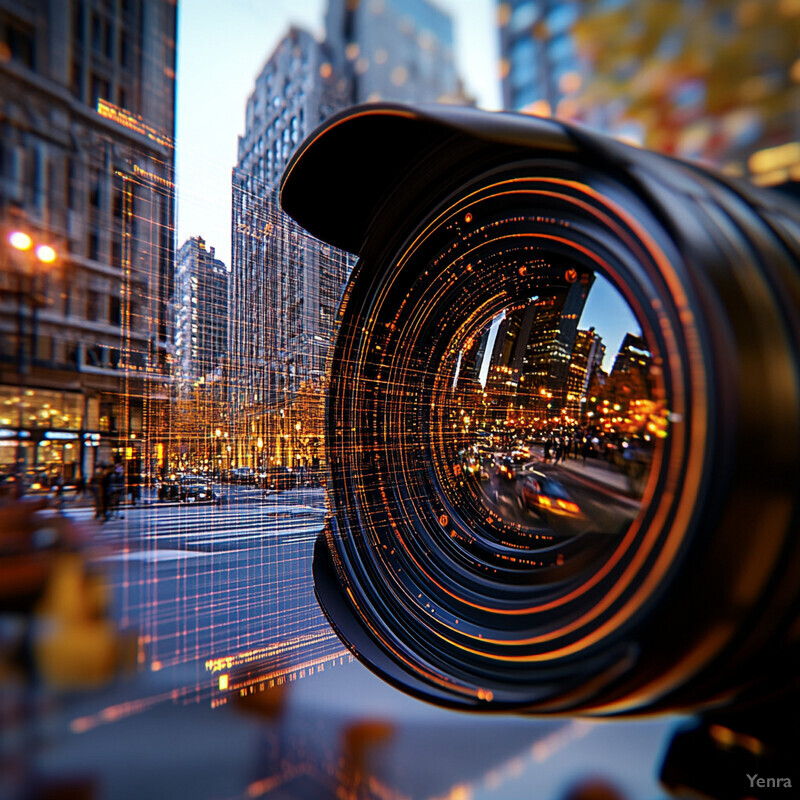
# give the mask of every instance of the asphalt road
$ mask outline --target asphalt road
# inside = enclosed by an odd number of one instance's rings
[[[526,464],[517,465],[515,476],[510,479],[492,469],[488,478],[472,481],[471,486],[481,503],[508,523],[517,526],[531,534],[541,534],[565,537],[587,534],[619,536],[625,531],[638,513],[639,502],[611,486],[601,483],[577,469],[536,461]],[[551,512],[531,502],[524,491],[525,476],[535,480],[538,476],[549,482],[550,487],[557,487],[557,495],[575,507],[575,511],[556,510]],[[542,483],[543,491],[547,491],[548,483]]]
[[[224,506],[150,505],[123,509],[122,516],[96,526],[89,508],[69,508],[67,513],[93,527],[94,557],[109,577],[116,623],[136,635],[138,661],[133,672],[93,691],[60,693],[41,687],[3,687],[6,750],[2,761],[4,797],[70,796],[100,800],[255,798],[294,800],[445,798],[452,800],[564,800],[578,783],[602,780],[622,800],[658,800],[664,796],[655,779],[659,760],[674,719],[603,724],[574,720],[460,714],[412,700],[373,676],[346,654],[316,606],[310,579],[311,546],[324,521],[325,506],[322,491],[291,491],[268,497],[253,488],[233,487]]]

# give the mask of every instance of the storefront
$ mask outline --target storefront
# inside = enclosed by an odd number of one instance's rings
[[[94,468],[97,449],[103,440],[98,427],[98,403],[80,393],[33,388],[24,388],[2,385],[0,389],[0,475],[27,474],[32,481],[51,480],[60,476],[65,482],[90,477]]]

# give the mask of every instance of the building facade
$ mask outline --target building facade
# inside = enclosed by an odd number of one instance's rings
[[[503,0],[498,3],[504,104],[511,109],[573,120],[655,150],[687,159],[702,161],[765,186],[800,180],[800,61],[797,44],[800,28],[800,4],[783,0],[712,0],[666,3],[659,0]]]
[[[230,290],[230,328],[231,464],[262,469],[271,465],[293,466],[318,464],[322,448],[321,432],[312,431],[308,412],[299,411],[299,397],[317,398],[321,404],[326,359],[339,298],[351,265],[350,257],[312,238],[280,210],[277,192],[281,176],[297,146],[315,127],[348,103],[345,82],[333,76],[323,46],[305,31],[292,27],[267,61],[247,102],[245,132],[239,140],[237,164],[232,176],[232,270]]]
[[[329,0],[326,15],[326,40],[332,74],[344,77],[347,83],[350,104],[385,100],[412,103],[446,102],[460,104],[469,104],[455,67],[452,19],[435,5],[425,0],[365,0],[359,3],[348,0]]]
[[[0,253],[0,472],[47,472],[67,478],[89,477],[97,463],[119,457],[143,466],[149,457],[148,432],[167,412],[170,326],[167,300],[172,292],[174,195],[173,164],[176,5],[169,0],[134,0],[116,5],[96,0],[51,3],[17,0],[0,7],[0,221],[3,231]],[[52,247],[52,259],[42,259],[39,245]]]
[[[351,3],[329,0],[326,16],[326,40],[320,43],[305,31],[292,27],[268,59],[247,102],[244,136],[239,138],[238,159],[232,178],[232,261],[230,322],[230,465],[262,470],[274,466],[318,468],[323,457],[322,408],[327,359],[342,291],[355,258],[314,239],[280,211],[277,190],[288,162],[302,140],[331,115],[353,103],[382,100],[413,102],[467,102],[454,68],[451,18],[425,0]]]
[[[585,423],[588,409],[587,404],[587,392],[593,376],[601,369],[605,351],[605,346],[602,341],[602,337],[592,327],[587,330],[578,329],[569,367],[566,401],[567,415],[581,424]]]
[[[583,82],[582,66],[578,58],[574,30],[575,24],[584,10],[587,0],[511,0],[498,3],[501,63],[500,68],[504,108],[546,116],[570,109],[571,99]]]
[[[225,264],[215,257],[215,248],[207,246],[205,240],[200,236],[188,239],[178,250],[176,259],[175,291],[174,359],[178,396],[187,395],[195,384],[210,386],[216,384],[221,386],[223,366],[228,349],[228,289],[229,273]]]

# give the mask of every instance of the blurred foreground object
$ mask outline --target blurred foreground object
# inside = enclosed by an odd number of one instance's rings
[[[19,654],[16,659],[30,681],[40,679],[50,688],[70,690],[95,687],[109,682],[125,664],[134,664],[135,648],[131,644],[129,635],[118,631],[109,614],[109,598],[103,575],[88,565],[85,550],[87,543],[86,531],[49,507],[45,498],[35,502],[26,501],[10,502],[0,506],[0,611],[7,622],[18,620],[23,632],[15,644]],[[4,659],[12,659],[13,643],[3,641]],[[15,626],[6,624],[4,630],[13,630]]]
[[[281,195],[284,209],[315,236],[359,255],[339,312],[338,337],[332,352],[326,427],[333,511],[327,531],[317,542],[314,567],[317,596],[340,637],[368,667],[407,692],[442,705],[473,710],[605,714],[746,708],[750,728],[767,698],[797,708],[800,553],[797,530],[800,442],[798,354],[800,347],[800,212],[789,199],[550,120],[464,109],[371,105],[340,113],[305,141],[286,171]],[[612,370],[606,372],[580,322],[597,304],[632,320]],[[629,469],[630,483],[620,483],[609,470]]]

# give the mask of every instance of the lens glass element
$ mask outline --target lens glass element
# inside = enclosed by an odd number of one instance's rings
[[[595,188],[542,165],[525,163],[485,174],[440,203],[377,257],[361,259],[347,290],[332,367],[327,429],[335,510],[330,523],[333,569],[360,624],[384,654],[374,662],[385,675],[399,670],[459,703],[486,702],[526,707],[547,694],[551,666],[568,662],[577,671],[616,670],[624,653],[594,649],[636,614],[669,561],[659,558],[665,539],[648,519],[660,509],[666,461],[680,414],[670,407],[671,386],[663,368],[667,327],[648,281],[650,252],[637,234],[637,222]],[[597,654],[585,662],[572,662],[584,650]]]
[[[500,310],[486,306],[478,314],[468,307],[437,371],[431,446],[439,480],[459,513],[496,538],[498,543],[531,552],[530,558],[553,561],[564,558],[560,546],[573,537],[620,539],[638,512],[657,443],[665,431],[663,411],[656,399],[653,358],[636,317],[620,293],[602,276],[578,265],[553,267],[545,254],[522,260],[511,239],[507,280],[518,287],[519,296]],[[529,291],[524,281],[531,275]]]

